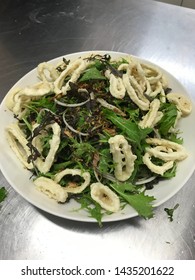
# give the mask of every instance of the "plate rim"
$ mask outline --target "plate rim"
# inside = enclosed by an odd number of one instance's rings
[[[193,107],[193,112],[195,107],[193,100],[188,92],[181,82],[177,79],[169,72],[165,69],[159,65],[155,63],[141,57],[122,52],[105,50],[88,50],[90,51],[85,51],[66,54],[46,61],[50,63],[56,64],[56,61],[60,61],[64,57],[70,57],[74,58],[88,54],[94,54],[98,53],[103,54],[109,54],[119,56],[130,56],[140,61],[158,68],[161,71],[173,79],[179,86],[182,90],[190,99]],[[0,168],[3,175],[13,189],[28,202],[47,213],[63,218],[76,221],[87,222],[92,222],[97,223],[96,219],[86,216],[82,217],[82,216],[77,217],[61,214],[63,213],[57,213],[41,205],[28,197],[24,196],[23,192],[12,182],[13,180],[8,176],[5,168],[4,168],[0,155]],[[167,201],[171,198],[183,188],[193,173],[195,168],[195,160],[194,164],[190,171],[185,178],[179,188],[176,188],[174,192],[171,192],[169,196],[167,196],[163,199],[156,204],[154,200],[153,207],[155,208],[161,205]],[[9,90],[4,97],[0,105],[0,113],[2,109],[9,111],[5,105],[5,100],[10,90],[16,87],[31,75],[36,74],[37,65],[36,67],[32,69],[20,78]],[[139,216],[137,212],[131,207],[132,210],[130,214],[126,214],[118,216],[112,216],[115,214],[109,215],[113,217],[109,220],[109,216],[103,216],[102,222],[111,222],[118,221],[135,217]],[[25,172],[29,172],[25,168]],[[16,159],[18,162],[20,160]],[[128,207],[128,205],[124,208]],[[1,127],[1,120],[0,125]]]

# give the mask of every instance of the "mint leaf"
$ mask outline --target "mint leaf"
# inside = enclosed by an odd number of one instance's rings
[[[139,215],[146,219],[152,218],[154,214],[153,213],[153,206],[150,204],[156,199],[152,196],[145,195],[144,191],[140,192],[139,193],[137,189],[134,185],[126,183],[115,183],[110,186],[125,200],[137,211]]]

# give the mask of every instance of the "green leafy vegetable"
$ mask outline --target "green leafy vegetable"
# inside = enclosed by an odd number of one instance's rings
[[[166,136],[168,133],[171,127],[175,127],[174,126],[177,116],[178,111],[176,105],[175,105],[171,103],[166,103],[162,105],[162,110],[164,114],[162,118],[159,123],[159,132],[164,136]]]
[[[7,196],[7,192],[5,188],[6,187],[1,187],[0,190],[0,204]]]
[[[109,170],[109,159],[111,159],[111,156],[109,148],[104,148],[106,149],[101,150],[100,155],[100,159],[98,167],[100,172],[103,173],[107,173]]]
[[[156,199],[152,196],[145,195],[144,191],[140,192],[139,193],[136,187],[131,184],[125,183],[116,183],[109,185],[122,197],[137,211],[139,215],[145,218],[145,219],[152,218],[154,214],[153,213],[153,208],[151,204],[151,203]]]
[[[170,208],[164,208],[164,210],[167,214],[170,221],[171,223],[173,220],[173,214],[175,210],[179,207],[179,206],[178,202],[172,209]]]
[[[79,82],[85,82],[91,80],[106,80],[106,77],[102,75],[100,71],[97,68],[93,67],[88,69],[87,69],[85,73],[83,75],[79,80]]]
[[[90,143],[78,143],[78,142],[73,144],[74,152],[73,150],[73,155],[77,160],[79,159],[83,159],[84,162],[88,164],[93,158],[93,155],[96,150],[95,149]]]
[[[116,116],[116,115],[113,111],[109,110],[104,110],[104,114],[107,119],[108,119],[114,124],[127,136],[128,136],[129,140],[135,143],[139,146],[141,142],[141,140],[145,139],[148,134],[154,129],[151,128],[145,128],[143,129],[136,124],[137,123],[130,121],[132,120],[121,118],[123,117]]]
[[[102,210],[101,206],[92,199],[90,193],[88,192],[89,193],[85,193],[81,196],[79,196],[75,198],[76,200],[81,206],[78,210],[83,209],[87,210],[87,211],[89,214],[89,216],[97,220],[99,226],[102,226],[102,218],[104,214],[105,211]]]
[[[172,178],[176,176],[177,165],[174,163],[173,167],[169,170],[166,171],[163,175],[163,177],[168,179]]]

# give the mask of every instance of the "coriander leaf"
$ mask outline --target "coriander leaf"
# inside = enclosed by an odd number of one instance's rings
[[[7,192],[5,188],[3,187],[1,187],[0,190],[0,204],[7,196]]]
[[[87,69],[85,73],[83,75],[79,80],[79,82],[83,82],[91,80],[106,80],[106,77],[102,75],[100,71],[97,68],[93,67],[88,69]]]
[[[139,193],[134,190],[136,190],[136,186],[126,183],[115,183],[110,185],[120,196],[124,199],[137,211],[139,215],[146,219],[154,217],[153,216],[153,208],[151,204],[155,199],[153,196],[149,196],[142,192]]]
[[[173,220],[173,214],[175,210],[179,207],[179,206],[178,202],[174,207],[175,208],[170,209],[172,208],[164,208],[164,210],[167,214],[170,221],[171,223]]]

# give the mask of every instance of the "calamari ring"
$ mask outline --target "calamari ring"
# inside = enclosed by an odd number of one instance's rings
[[[76,176],[76,175],[81,177],[85,180],[84,181],[81,185],[78,185],[74,183],[73,182],[72,187],[70,182],[66,187],[65,185],[64,189],[65,189],[67,193],[81,193],[90,183],[90,173],[88,172],[83,172],[79,169],[68,169],[68,168],[56,174],[54,178],[54,181],[59,184],[61,179],[65,176],[68,175]]]

